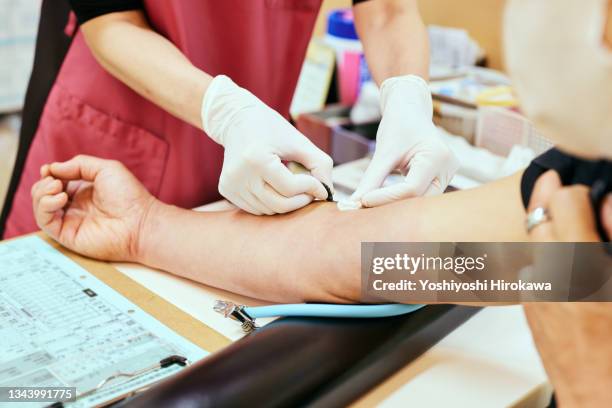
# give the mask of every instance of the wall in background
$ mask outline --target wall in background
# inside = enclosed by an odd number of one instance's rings
[[[487,53],[490,67],[497,69],[503,69],[502,24],[505,0],[420,0],[419,5],[421,12],[426,23],[466,29],[471,35]]]
[[[20,1],[16,0],[0,0],[0,212],[3,205],[15,158],[18,142],[19,119],[17,115],[6,116],[5,113],[19,111],[22,105],[31,70],[41,0]]]
[[[16,115],[9,116],[0,117],[0,212],[3,206],[7,189],[10,179],[18,145],[18,135],[19,121]]]
[[[38,22],[40,6],[40,0],[17,1],[13,0],[0,0],[0,107],[0,113],[17,111],[21,108],[32,65]]]
[[[466,29],[475,40],[486,50],[489,60],[489,64],[492,68],[503,69],[502,46],[502,19],[505,0],[419,0],[419,7],[426,24],[433,24]],[[316,35],[322,34],[325,29],[325,16],[330,9],[340,7],[348,7],[352,4],[350,0],[325,0],[315,30]]]

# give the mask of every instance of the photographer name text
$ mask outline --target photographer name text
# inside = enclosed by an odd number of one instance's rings
[[[477,291],[552,291],[552,284],[549,282],[529,282],[520,280],[516,281],[506,281],[502,279],[488,280],[477,280],[469,282],[463,282],[452,280],[432,281],[425,279],[421,279],[414,281],[405,279],[394,282],[386,282],[381,279],[377,279],[372,282],[372,288],[376,291],[436,291],[455,292],[468,291],[472,292]]]

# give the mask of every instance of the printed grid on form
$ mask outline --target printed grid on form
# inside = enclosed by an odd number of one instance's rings
[[[94,388],[103,380],[119,371],[131,372],[149,367],[169,356],[179,354],[194,362],[204,357],[207,353],[172,331],[39,238],[34,236],[0,245],[0,387],[35,386],[65,386],[76,387],[78,393]],[[70,406],[91,406],[153,383],[178,371],[180,367],[174,366],[127,381],[113,383],[90,397],[83,398]],[[19,406],[45,406],[49,403],[38,403]]]

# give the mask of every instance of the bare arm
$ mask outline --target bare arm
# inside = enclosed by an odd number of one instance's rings
[[[361,3],[354,7],[355,24],[364,48],[369,67],[376,82],[380,84],[386,79],[391,77],[411,74],[419,76],[427,80],[429,75],[429,43],[426,29],[420,16],[416,0],[374,0]]]
[[[202,128],[200,113],[202,99],[212,77],[197,68],[168,40],[154,31],[149,25],[142,11],[128,11],[107,14],[88,21],[81,27],[85,40],[96,59],[107,71],[138,93],[177,117],[199,128]]]
[[[334,204],[318,203],[287,215],[270,217],[255,217],[236,211],[217,213],[197,213],[163,205],[157,206],[149,213],[143,228],[137,259],[142,263],[200,282],[250,296],[276,301],[358,301],[360,296],[360,245],[362,241],[527,241],[523,228],[524,211],[520,202],[519,174],[480,188],[438,196],[413,199],[371,209],[349,212],[339,212]]]
[[[254,297],[276,301],[357,301],[360,297],[360,244],[364,241],[464,242],[469,241],[527,241],[524,229],[524,214],[519,191],[520,174],[474,189],[437,196],[429,196],[398,202],[384,206],[350,212],[340,212],[334,203],[316,203],[289,214],[259,217],[235,210],[211,213],[200,213],[167,205],[155,199],[121,163],[87,156],[78,156],[69,161],[42,166],[40,181],[34,185],[32,192],[34,211],[39,226],[50,236],[68,248],[96,259],[139,262],[189,279]]]
[[[568,407],[599,407],[608,405],[612,396],[609,385],[612,378],[612,347],[610,347],[610,339],[612,335],[612,303],[576,303],[560,302],[558,303],[533,303],[525,304],[524,309],[534,340],[547,372],[554,387],[559,406]]]

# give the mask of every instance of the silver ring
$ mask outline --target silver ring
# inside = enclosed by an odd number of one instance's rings
[[[543,207],[538,207],[534,209],[534,210],[527,214],[526,225],[527,233],[529,233],[536,227],[541,224],[552,221],[547,209]]]

